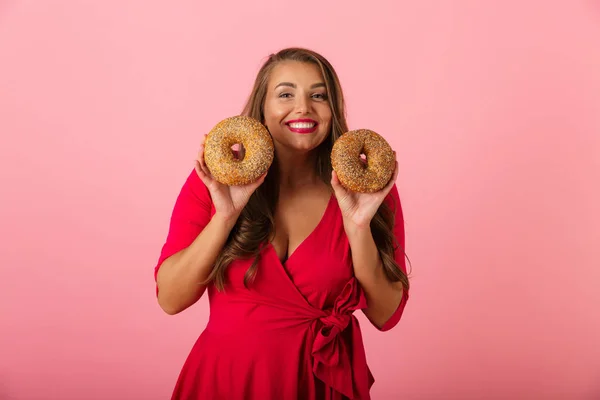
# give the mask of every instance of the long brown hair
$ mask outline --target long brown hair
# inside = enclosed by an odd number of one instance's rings
[[[256,275],[262,246],[272,238],[275,228],[274,217],[279,194],[277,156],[276,156],[262,185],[253,193],[231,232],[223,249],[217,259],[210,275],[204,283],[213,282],[218,290],[223,290],[225,286],[225,274],[227,266],[236,259],[255,259],[245,275],[244,284],[246,288]],[[319,67],[326,85],[327,97],[332,113],[331,133],[316,150],[317,174],[329,187],[332,170],[330,156],[333,144],[342,134],[348,131],[345,106],[342,89],[337,75],[331,64],[321,55],[313,51],[301,48],[288,48],[270,55],[257,74],[253,89],[241,114],[264,122],[264,106],[269,78],[274,67],[279,63],[285,61],[296,61],[314,64]],[[394,213],[384,202],[370,223],[373,237],[381,256],[386,277],[393,282],[401,282],[406,291],[409,287],[408,277],[398,266],[394,257],[394,252],[398,245],[393,234]]]

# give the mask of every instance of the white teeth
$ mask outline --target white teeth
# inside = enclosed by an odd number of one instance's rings
[[[298,129],[306,129],[314,127],[316,125],[313,123],[293,123],[289,124],[290,127]]]

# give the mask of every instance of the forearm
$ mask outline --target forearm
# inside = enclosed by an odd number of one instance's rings
[[[345,222],[346,231],[350,245],[353,263],[354,273],[364,292],[367,300],[368,308],[363,310],[366,316],[376,325],[380,327],[393,315],[399,305],[402,298],[403,292],[402,286],[400,282],[390,282],[385,275],[382,261],[371,232],[370,226],[359,227]]]
[[[228,236],[236,221],[236,217],[225,217],[215,214],[210,221],[190,246],[166,259],[159,268],[157,276],[158,296],[159,305],[167,314],[175,314],[184,310],[196,302],[202,295],[206,287],[198,283],[207,279],[220,252],[225,244]]]

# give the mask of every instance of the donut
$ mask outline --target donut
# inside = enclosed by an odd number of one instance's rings
[[[273,161],[274,155],[274,145],[270,134],[264,125],[257,120],[247,116],[233,116],[220,121],[208,134],[204,146],[204,159],[207,167],[214,179],[221,183],[229,186],[236,185],[244,185],[254,182],[267,171]],[[242,159],[238,159],[234,155],[232,148],[236,144],[243,145],[245,153]]]
[[[333,169],[336,173],[340,182],[345,188],[358,193],[371,193],[383,189],[388,183],[394,173],[395,165],[395,155],[389,143],[381,136],[372,130],[364,129],[359,129],[345,132],[334,143],[331,154],[331,161]],[[361,159],[361,154],[366,155],[366,164]]]

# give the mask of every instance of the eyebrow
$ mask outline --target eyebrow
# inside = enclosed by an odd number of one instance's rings
[[[288,82],[282,82],[277,85],[276,85],[275,89],[276,89],[281,86],[286,86],[294,88],[296,88],[296,86],[294,83]],[[325,83],[321,82],[319,83],[313,84],[311,87],[311,89],[313,89],[321,87],[326,87]]]

